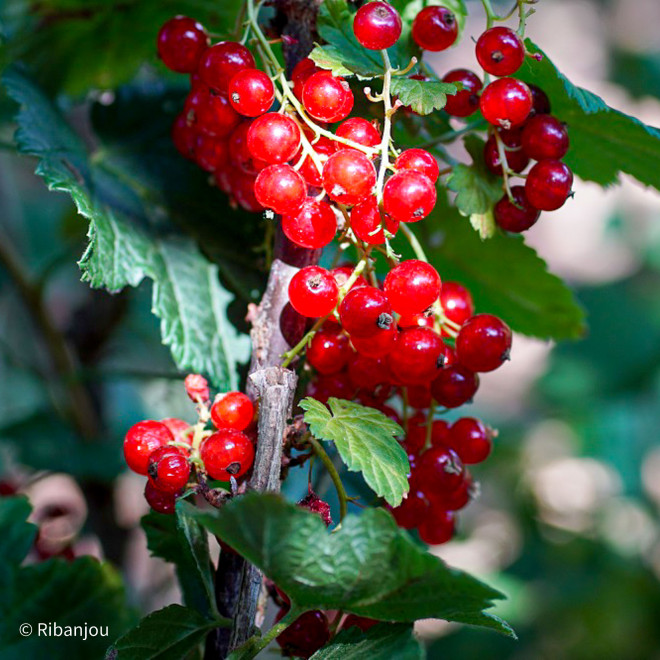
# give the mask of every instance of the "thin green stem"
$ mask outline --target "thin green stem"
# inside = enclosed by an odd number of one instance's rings
[[[426,255],[422,246],[412,231],[405,223],[401,223],[399,228],[409,242],[415,254],[419,260],[423,261],[428,263],[428,259]]]
[[[293,623],[304,611],[292,606],[285,616],[277,623],[264,635],[260,637],[255,635],[251,637],[241,646],[227,656],[227,660],[249,660],[254,658]]]
[[[391,64],[387,50],[382,50],[381,53],[384,65],[384,72],[382,97],[384,108],[384,119],[382,137],[381,143],[379,148],[381,160],[377,180],[377,201],[379,205],[382,204],[382,199],[385,176],[389,165],[389,153],[391,145],[391,131],[393,110],[391,100],[391,85],[392,69]]]
[[[282,368],[287,368],[296,356],[306,347],[309,342],[329,317],[331,315],[329,314],[318,319],[311,328],[296,345],[284,354],[284,360],[282,363]]]
[[[339,499],[340,511],[340,523],[344,519],[347,513],[347,507],[348,497],[340,477],[334,464],[320,442],[314,438],[310,436],[309,441],[314,451],[315,455],[319,458],[326,468],[331,479],[334,485]]]

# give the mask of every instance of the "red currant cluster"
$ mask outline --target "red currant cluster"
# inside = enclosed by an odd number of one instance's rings
[[[137,423],[128,430],[124,440],[124,457],[129,468],[139,474],[148,476],[144,495],[151,508],[161,513],[173,514],[176,500],[195,479],[202,485],[202,493],[208,493],[206,477],[228,483],[240,479],[251,468],[254,458],[254,407],[250,399],[242,392],[230,392],[217,395],[209,409],[210,393],[207,381],[202,376],[191,374],[185,378],[186,393],[196,405],[198,421],[194,426],[178,418],[169,418],[159,421],[147,420]],[[206,429],[210,421],[216,430]]]

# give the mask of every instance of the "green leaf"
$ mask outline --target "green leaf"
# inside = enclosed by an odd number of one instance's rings
[[[147,545],[151,553],[175,565],[178,580],[182,590],[185,604],[207,616],[217,615],[214,591],[213,579],[211,571],[212,566],[206,532],[189,514],[186,507],[190,506],[187,502],[181,501],[174,516],[151,512],[142,518],[141,522],[147,537]]]
[[[500,593],[461,571],[447,567],[441,560],[418,547],[403,530],[399,529],[391,515],[382,509],[367,509],[360,515],[348,514],[339,529],[329,533],[319,516],[285,501],[279,495],[248,493],[211,512],[194,511],[197,520],[260,569],[282,589],[297,607],[304,610],[337,609],[385,621],[409,622],[422,618],[438,618],[491,628],[513,637],[512,629],[498,618],[483,611],[493,605],[492,600],[504,597]]]
[[[503,195],[502,180],[491,173],[485,165],[484,154],[484,141],[473,135],[464,138],[464,145],[474,161],[469,166],[461,163],[454,166],[453,171],[447,181],[447,187],[456,193],[455,204],[461,214],[470,217],[470,221],[475,230],[479,232],[481,238],[491,238],[495,232],[495,224],[492,212],[494,205]]]
[[[15,497],[0,497],[0,528],[2,532],[0,539],[0,587],[6,585],[12,570],[16,568],[28,554],[36,536],[37,528],[34,524],[26,522],[31,510],[31,505],[25,496],[17,496]]]
[[[446,196],[440,193],[433,213],[420,227],[420,237],[427,248],[427,257],[445,280],[457,281],[468,287],[473,295],[477,310],[498,315],[506,321],[514,331],[543,339],[577,339],[585,333],[584,313],[571,291],[560,278],[548,272],[546,264],[520,236],[498,233],[485,243],[447,202]]]
[[[447,94],[454,94],[459,90],[456,85],[449,83],[413,79],[402,76],[394,76],[391,83],[391,91],[393,95],[397,96],[404,106],[408,106],[415,112],[422,115],[427,115],[436,110],[440,110],[445,106]]]
[[[235,388],[237,381],[237,363],[248,357],[249,340],[237,334],[227,319],[227,308],[233,297],[220,284],[217,267],[205,258],[192,240],[184,238],[172,227],[163,227],[163,216],[167,216],[167,207],[156,203],[146,192],[142,183],[129,178],[123,169],[104,159],[103,151],[91,155],[57,110],[24,76],[13,69],[5,73],[4,82],[10,94],[21,106],[16,137],[21,152],[39,157],[37,171],[51,190],[60,190],[70,194],[80,214],[90,220],[90,244],[80,263],[84,276],[92,285],[115,291],[127,285],[135,286],[145,278],[153,279],[153,311],[160,317],[163,342],[169,346],[180,369],[205,373],[219,388]]]
[[[379,624],[364,632],[356,626],[342,631],[332,639],[330,643],[312,655],[310,660],[421,660],[426,657],[423,648],[415,637],[411,626],[404,624]]]
[[[637,119],[611,108],[598,96],[582,88],[575,86],[559,72],[547,55],[528,39],[525,44],[529,52],[543,54],[543,59],[539,62],[529,56],[515,77],[541,87],[550,98],[553,114],[568,125],[571,146],[564,160],[580,178],[606,186],[618,182],[620,173],[627,173],[647,185],[660,189],[660,129],[648,126]]]
[[[340,455],[350,471],[358,471],[362,473],[367,484],[380,496],[393,506],[398,506],[409,487],[407,477],[410,467],[405,451],[395,437],[404,435],[401,427],[378,410],[352,402],[331,397],[328,401],[329,409],[320,402],[308,397],[298,404],[306,411],[304,416],[305,422],[309,424],[312,435],[319,439],[334,442]]]
[[[217,627],[231,625],[228,619],[208,619],[192,609],[176,605],[170,605],[143,618],[136,627],[117,640],[108,651],[105,657],[109,660],[180,660],[201,645],[209,631]]]

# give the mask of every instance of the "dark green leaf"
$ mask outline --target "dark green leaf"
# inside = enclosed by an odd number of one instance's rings
[[[422,660],[425,656],[423,648],[415,637],[411,626],[403,624],[379,624],[365,632],[355,626],[341,632],[327,645],[312,655],[310,660]]]
[[[151,512],[142,518],[142,525],[146,534],[148,547],[152,554],[174,564],[176,568],[178,580],[182,590],[185,604],[207,616],[211,616],[217,614],[207,535],[205,530],[187,513],[187,503],[182,501],[177,508],[176,516],[167,515]]]
[[[286,502],[278,495],[249,493],[210,513],[195,511],[195,517],[211,531],[258,567],[285,592],[296,606],[305,610],[322,609],[338,609],[385,621],[409,622],[421,618],[439,618],[492,628],[505,634],[513,635],[511,628],[498,618],[483,611],[493,605],[492,600],[504,597],[500,593],[461,571],[447,567],[440,559],[420,549],[383,509],[367,509],[360,516],[349,514],[337,531],[330,533],[318,515]]]
[[[225,625],[230,625],[227,619],[207,619],[194,610],[178,605],[170,605],[143,618],[138,625],[116,641],[108,651],[106,657],[109,660],[181,660],[202,643],[210,630]]]
[[[580,178],[606,186],[618,182],[620,172],[627,173],[645,184],[660,189],[660,130],[644,124],[637,119],[609,107],[601,98],[590,92],[574,85],[558,71],[549,58],[529,40],[526,40],[527,49],[533,53],[542,53],[543,59],[539,62],[529,57],[515,76],[541,87],[550,98],[553,114],[568,125],[571,147],[564,160]]]
[[[306,411],[304,418],[309,425],[312,435],[320,440],[333,441],[349,470],[362,472],[366,482],[380,496],[393,506],[398,506],[409,487],[407,477],[410,467],[405,451],[395,437],[403,437],[403,431],[400,426],[376,409],[345,400],[331,398],[327,401],[331,411],[320,402],[308,397],[298,404]]]
[[[447,94],[455,94],[458,90],[457,85],[435,81],[430,81],[413,79],[402,76],[396,76],[392,78],[391,89],[392,94],[398,97],[401,102],[415,112],[422,115],[426,115],[445,107]]]
[[[0,537],[0,586],[4,587],[8,582],[11,572],[19,565],[29,552],[37,533],[37,527],[31,523],[26,522],[31,511],[31,507],[26,497],[22,496],[15,497],[0,497],[0,529],[2,533]]]

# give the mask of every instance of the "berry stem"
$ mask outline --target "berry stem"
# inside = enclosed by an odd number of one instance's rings
[[[284,617],[277,623],[263,636],[254,635],[247,640],[241,647],[231,654],[232,658],[236,657],[242,660],[249,660],[256,657],[264,649],[290,626],[303,612],[292,605],[290,609]]]
[[[377,203],[382,207],[383,195],[383,190],[386,172],[389,166],[389,153],[391,145],[391,119],[393,112],[390,93],[392,70],[391,64],[387,50],[381,50],[384,66],[384,70],[382,99],[384,107],[384,119],[382,137],[381,143],[379,149],[381,159],[378,173],[377,184]]]
[[[319,441],[310,436],[309,441],[313,449],[315,454],[325,466],[334,485],[339,499],[340,511],[340,524],[347,514],[347,507],[348,497],[336,468],[333,462]]]
[[[401,223],[400,230],[404,235],[410,244],[415,254],[418,259],[427,263],[429,262],[424,250],[419,241],[415,235],[412,231],[405,223]]]
[[[493,133],[496,140],[498,152],[501,164],[503,176],[503,184],[507,195],[510,201],[515,205],[516,203],[510,188],[509,177],[512,172],[509,167],[504,143],[498,131],[496,129]]]

